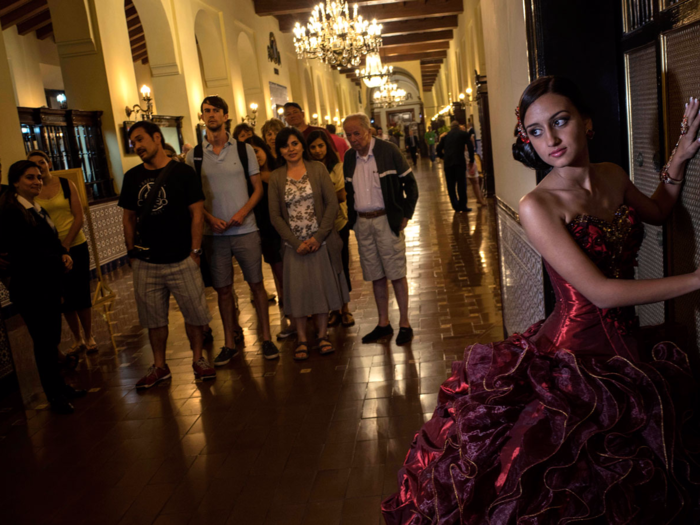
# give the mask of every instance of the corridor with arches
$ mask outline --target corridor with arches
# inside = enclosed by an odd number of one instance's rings
[[[1,0],[0,5],[0,476],[0,525],[380,525],[586,522],[700,524],[700,458],[695,454],[700,412],[700,166],[700,0],[365,0],[358,3],[294,0]]]
[[[147,333],[138,324],[133,301],[131,271],[125,267],[110,274],[110,285],[119,293],[114,315],[119,351],[106,350],[83,359],[70,378],[90,390],[87,398],[76,401],[76,414],[68,420],[42,409],[23,411],[18,395],[0,400],[0,510],[4,523],[59,525],[195,525],[293,525],[380,525],[380,499],[396,490],[396,473],[418,426],[432,414],[441,382],[469,344],[500,339],[503,334],[494,207],[475,207],[469,214],[453,213],[445,192],[443,170],[424,159],[415,171],[422,196],[413,220],[406,229],[411,321],[416,332],[412,344],[400,348],[392,342],[362,345],[359,337],[377,323],[371,284],[362,281],[354,235],[351,239],[353,290],[350,304],[357,323],[353,328],[334,327],[329,333],[338,350],[332,356],[320,356],[314,351],[309,362],[292,361],[293,342],[282,343],[279,361],[264,361],[255,313],[237,268],[235,285],[246,342],[242,354],[218,371],[215,382],[194,383],[182,319],[176,307],[171,308],[168,353],[173,378],[145,392],[138,392],[133,385],[151,364]],[[205,351],[212,358],[223,338],[215,297],[211,288],[208,298],[215,340]],[[390,314],[392,324],[398,322],[398,311],[392,295]],[[270,307],[273,327],[280,324],[275,307]],[[271,275],[266,268],[266,288],[275,290]],[[99,324],[97,337],[108,335],[103,322]]]

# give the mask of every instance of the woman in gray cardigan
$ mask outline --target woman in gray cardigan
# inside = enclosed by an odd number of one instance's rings
[[[309,350],[306,334],[306,316],[314,315],[319,334],[318,347],[322,356],[335,351],[327,336],[328,311],[340,309],[349,299],[341,258],[342,241],[334,228],[334,224],[338,209],[338,201],[332,182],[325,166],[319,162],[311,161],[303,135],[294,128],[285,128],[277,135],[275,143],[278,159],[283,159],[284,165],[272,172],[269,181],[269,207],[271,222],[282,238],[284,313],[295,319],[298,337],[298,344],[293,357],[298,360],[309,359]]]

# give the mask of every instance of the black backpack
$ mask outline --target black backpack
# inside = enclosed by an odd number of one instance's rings
[[[245,142],[236,141],[238,155],[243,168],[249,197],[254,193],[254,187],[251,182],[249,175],[248,154]],[[201,172],[203,160],[203,147],[201,143],[194,147],[194,157],[195,169],[201,180]],[[253,210],[258,227],[260,227],[259,207],[257,204]]]

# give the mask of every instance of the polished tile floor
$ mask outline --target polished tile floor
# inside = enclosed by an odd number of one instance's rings
[[[262,358],[254,310],[239,272],[235,282],[247,344],[239,356],[219,371],[215,381],[195,384],[190,366],[191,358],[181,316],[172,306],[168,358],[174,378],[148,391],[138,393],[133,386],[152,362],[146,333],[138,325],[132,293],[132,279],[128,267],[109,274],[118,297],[114,318],[118,349],[107,344],[105,321],[95,315],[101,350],[98,355],[85,357],[68,380],[91,390],[87,397],[77,401],[74,416],[56,416],[44,409],[24,410],[16,393],[0,400],[0,524],[140,525],[222,524],[360,525],[381,523],[380,500],[397,489],[396,474],[416,430],[434,409],[438,390],[454,359],[460,359],[466,345],[503,338],[494,206],[477,207],[469,214],[452,213],[440,169],[422,159],[417,174],[421,194],[416,214],[406,230],[409,265],[410,317],[416,336],[411,346],[398,347],[393,343],[362,345],[360,338],[377,324],[371,285],[363,282],[354,240],[351,235],[353,287],[350,304],[358,324],[350,329],[330,329],[337,353],[299,363],[291,360],[293,341],[281,344],[281,359],[269,363]],[[223,337],[213,290],[207,290],[216,339],[207,353],[212,360]],[[279,311],[273,304],[270,308],[274,334],[279,330]],[[391,319],[398,326],[398,311],[392,294]],[[274,291],[270,272],[266,268],[266,287]]]

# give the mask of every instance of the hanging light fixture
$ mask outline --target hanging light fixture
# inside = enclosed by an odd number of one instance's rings
[[[375,91],[373,96],[374,102],[377,106],[384,108],[392,108],[402,103],[406,98],[406,91],[398,88],[397,84],[387,83]]]
[[[393,66],[383,66],[378,52],[372,52],[367,55],[366,62],[366,67],[361,70],[356,70],[356,76],[362,79],[365,85],[370,88],[378,87],[384,85],[389,79],[393,71]]]
[[[374,21],[370,22],[357,15],[358,5],[354,5],[351,17],[347,2],[343,0],[338,1],[333,0],[315,6],[312,14],[305,28],[297,22],[294,28],[294,45],[299,59],[318,59],[335,68],[352,66],[356,67],[360,65],[362,57],[372,52],[377,52],[382,43],[381,35],[382,25]]]

